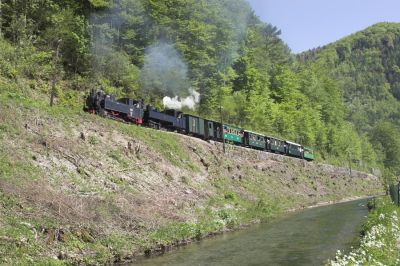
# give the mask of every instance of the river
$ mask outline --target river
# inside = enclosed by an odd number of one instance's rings
[[[183,247],[161,256],[141,260],[131,265],[149,266],[166,265],[214,265],[218,266],[247,265],[322,265],[330,258],[334,258],[337,249],[348,251],[350,247],[357,244],[361,225],[368,213],[366,205],[366,199],[307,209],[287,214],[271,222],[254,226],[248,229],[222,235]]]

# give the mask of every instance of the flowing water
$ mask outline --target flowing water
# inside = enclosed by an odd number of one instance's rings
[[[348,251],[352,245],[357,245],[361,225],[368,212],[366,205],[367,199],[308,209],[288,214],[272,222],[258,225],[245,230],[226,234],[186,246],[161,256],[141,260],[131,265],[151,266],[162,265],[213,265],[224,266],[241,265],[322,265],[330,258],[334,258],[337,249]]]

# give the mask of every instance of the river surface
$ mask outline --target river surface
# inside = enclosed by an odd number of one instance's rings
[[[161,256],[141,260],[131,265],[151,266],[164,265],[186,265],[191,266],[202,265],[231,266],[236,265],[240,266],[249,265],[323,265],[330,258],[334,258],[337,250],[348,251],[351,246],[357,245],[362,222],[368,213],[366,205],[367,199],[307,209],[288,214],[271,222],[254,226],[248,229],[222,235],[183,247]]]

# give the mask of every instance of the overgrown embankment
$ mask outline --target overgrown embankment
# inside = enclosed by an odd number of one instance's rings
[[[205,142],[196,138],[129,125],[62,107],[48,108],[41,99],[32,100],[30,96],[16,93],[0,93],[0,263],[41,263],[48,262],[56,264],[81,263],[103,263],[121,260],[148,252],[165,250],[171,246],[226,230],[234,229],[246,224],[267,220],[285,210],[356,196],[373,195],[381,189],[378,178],[354,171],[351,176],[347,170],[267,153],[229,146],[226,155],[222,151],[221,144]]]
[[[340,250],[337,253],[335,260],[329,261],[328,265],[336,266],[353,265],[400,265],[400,223],[399,221],[400,211],[398,207],[392,203],[389,197],[383,197],[374,202],[374,210],[369,214],[367,219],[363,226],[363,235],[359,247],[351,249],[353,250],[347,254],[342,254]]]

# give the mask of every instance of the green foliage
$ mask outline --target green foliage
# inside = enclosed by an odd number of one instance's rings
[[[329,108],[335,112],[326,114],[329,120],[338,118],[339,110],[353,125],[359,136],[350,133],[355,150],[351,152],[357,154],[354,158],[374,167],[382,164],[390,173],[385,175],[398,175],[399,170],[396,164],[400,157],[398,150],[396,138],[400,124],[400,120],[398,114],[400,109],[399,86],[400,74],[398,70],[398,63],[400,59],[399,47],[400,43],[400,28],[398,23],[379,23],[325,47],[304,53],[298,56],[301,63],[305,63],[324,70],[337,85],[345,103],[347,109]],[[335,132],[330,129],[328,141],[328,153],[337,146],[332,142],[333,138],[342,143],[334,136]],[[361,154],[356,147],[361,145]]]
[[[13,46],[7,42],[1,39],[0,44],[0,71],[2,77],[4,77],[12,79],[16,78],[17,74],[17,70],[15,67],[15,59],[14,61],[15,54],[15,50]]]
[[[94,7],[97,8],[101,8],[108,7],[110,5],[110,1],[108,0],[89,0],[90,4]]]
[[[202,225],[191,222],[182,222],[180,223],[172,224],[169,226],[162,228],[158,230],[150,236],[151,241],[160,244],[169,245],[177,241],[185,240],[189,239],[200,238],[202,233]]]
[[[0,80],[6,90],[24,87],[49,95],[52,80],[56,81],[56,106],[69,106],[76,111],[83,105],[82,99],[85,91],[97,86],[112,94],[141,99],[160,107],[163,95],[184,94],[190,86],[201,92],[201,102],[195,114],[216,120],[220,120],[220,109],[225,122],[266,134],[295,141],[315,148],[317,159],[343,165],[351,160],[356,168],[369,170],[382,166],[389,167],[392,174],[397,174],[395,163],[400,155],[378,141],[380,129],[375,127],[382,121],[388,121],[396,127],[400,127],[400,78],[399,57],[400,31],[397,24],[381,23],[323,48],[298,55],[296,61],[281,38],[279,29],[258,19],[246,1],[188,0],[155,1],[151,0],[121,0],[117,1],[99,0],[79,1],[31,0],[28,6],[19,1],[5,1],[2,5],[2,29],[3,37],[0,41]],[[178,148],[163,144],[159,149],[172,150],[167,156],[175,164],[184,164],[189,161]],[[169,49],[157,49],[163,56],[152,57],[155,47]],[[164,71],[156,72],[152,66],[164,65]],[[177,64],[170,65],[165,61],[175,57]],[[57,107],[48,111],[57,113]],[[59,50],[58,61],[56,54],[57,46]],[[190,162],[188,167],[196,169]]]
[[[394,174],[399,175],[400,173],[400,133],[396,127],[392,123],[386,122],[379,122],[371,133],[371,138],[372,142],[376,148],[376,151],[379,155],[379,157],[385,167],[393,172]]]
[[[123,154],[120,150],[112,150],[107,153],[109,157],[118,162],[121,166],[121,167],[125,168],[129,166],[129,162],[128,162]]]
[[[97,145],[99,143],[99,139],[95,136],[91,135],[93,136],[89,136],[88,138],[88,142],[92,145]]]
[[[100,240],[101,244],[105,247],[109,247],[107,251],[112,250],[113,252],[113,256],[121,257],[121,258],[125,256],[130,255],[132,252],[136,247],[134,242],[132,238],[117,232],[115,232],[105,237]],[[110,258],[111,260],[111,254],[109,254]]]
[[[26,161],[12,160],[4,155],[2,150],[0,150],[0,180],[3,179],[11,181],[16,184],[20,184],[28,180],[35,180],[39,179],[42,173],[33,165]],[[29,175],[25,174],[29,172]]]
[[[255,216],[263,221],[267,221],[266,220],[271,218],[272,217],[279,211],[279,207],[276,205],[271,203],[264,199],[261,199],[254,205],[253,210],[250,211],[253,212],[253,216],[255,213]]]
[[[238,220],[237,215],[236,216],[237,211],[233,209],[222,209],[217,212],[217,213],[218,216],[221,220],[224,225],[228,228],[234,228],[236,224],[237,225],[239,224]]]
[[[330,261],[328,265],[398,265],[400,261],[400,255],[398,242],[400,237],[399,208],[392,204],[387,197],[377,200],[376,209],[372,210],[369,214],[366,222],[363,226],[363,235],[359,247],[355,248],[348,254],[342,254],[338,251],[335,261]]]
[[[228,200],[235,201],[237,198],[236,194],[233,192],[226,192],[224,196],[224,198]]]

